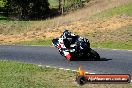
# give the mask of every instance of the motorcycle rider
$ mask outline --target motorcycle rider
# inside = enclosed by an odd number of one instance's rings
[[[68,30],[67,31],[66,29],[60,37],[58,41],[59,42],[57,48],[61,51],[63,51],[65,57],[69,60],[71,59],[71,54],[70,56],[69,50],[73,48],[70,47],[71,44],[75,44],[76,40],[80,37],[79,36],[72,33]],[[74,50],[75,50],[75,49],[74,48]]]

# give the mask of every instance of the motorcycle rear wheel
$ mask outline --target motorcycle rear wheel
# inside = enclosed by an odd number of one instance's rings
[[[100,56],[97,52],[92,49],[90,49],[90,57],[91,59],[96,61],[99,60],[100,60]]]

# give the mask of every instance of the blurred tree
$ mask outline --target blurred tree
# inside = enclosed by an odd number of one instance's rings
[[[30,15],[31,18],[38,17],[42,18],[46,18],[49,14],[50,8],[49,10],[49,5],[48,0],[34,0],[32,4],[31,2],[30,5],[29,5],[31,9],[30,11],[31,11],[29,15]]]
[[[7,15],[18,19],[22,19],[26,20],[31,19],[35,19],[44,18],[48,16],[48,13],[50,9],[49,10],[49,5],[48,0],[7,0],[6,6],[5,6],[7,13]]]
[[[0,7],[4,7],[6,3],[6,0],[0,0]]]

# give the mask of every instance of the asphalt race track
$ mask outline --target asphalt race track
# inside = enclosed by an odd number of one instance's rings
[[[80,65],[84,67],[86,70],[86,71],[94,73],[117,73],[131,74],[132,76],[132,51],[119,50],[101,49],[93,49],[95,50],[100,54],[101,58],[101,60],[99,61],[68,61],[63,57],[60,55],[57,49],[52,47],[34,46],[7,46],[1,45],[0,48],[0,59],[3,60],[12,60],[19,61],[36,64],[43,65],[53,66],[56,67],[69,69],[73,70],[77,70],[77,69]]]

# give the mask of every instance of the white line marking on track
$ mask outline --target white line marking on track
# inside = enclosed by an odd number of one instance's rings
[[[9,61],[7,60],[0,60],[1,61]]]
[[[57,69],[57,67],[53,67],[56,69]]]
[[[40,67],[42,67],[42,65],[37,65]]]
[[[77,70],[72,70],[73,72],[77,72]]]
[[[91,74],[96,74],[94,73],[88,73]]]
[[[58,68],[62,70],[65,68]]]
[[[53,67],[49,66],[44,66],[48,68],[50,67],[53,68],[57,68],[61,70],[67,70],[67,71],[71,70],[73,72],[77,72],[77,70],[66,69],[64,68]],[[87,74],[95,74],[97,73],[93,73],[85,72]],[[41,66],[43,65],[39,65],[37,66]],[[132,84],[132,79],[131,82]]]
[[[46,66],[48,68],[51,66]]]
[[[64,69],[68,71],[71,69]]]

